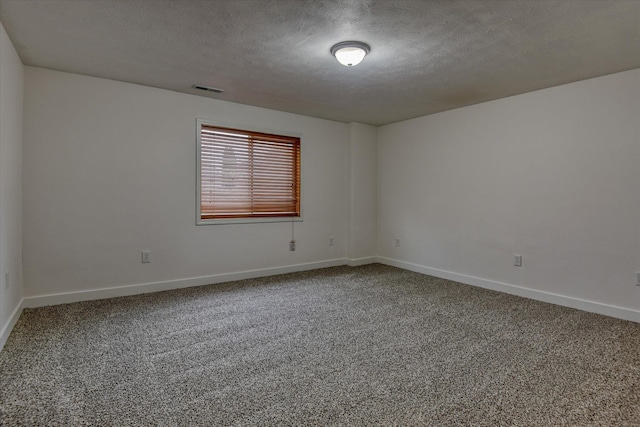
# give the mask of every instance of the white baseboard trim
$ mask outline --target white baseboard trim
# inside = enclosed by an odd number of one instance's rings
[[[18,320],[22,312],[24,305],[24,299],[22,299],[18,305],[17,305],[9,318],[7,323],[0,332],[0,352],[3,348],[10,334]]]
[[[324,268],[348,264],[348,260],[344,258],[279,267],[262,269],[183,279],[106,288],[35,296],[24,298],[23,307],[30,308],[84,301],[102,299],[177,289],[189,287],[206,285],[275,275]]]
[[[368,264],[370,264],[378,262],[377,257],[373,256],[371,257],[367,257],[351,259],[347,259],[347,265],[353,267],[360,266]]]
[[[377,257],[377,262],[388,265],[424,274],[454,281],[466,284],[545,302],[577,309],[621,319],[640,323],[640,311],[572,297],[522,287],[510,284],[457,273],[383,257]]]
[[[379,263],[479,287],[582,310],[640,323],[640,311],[605,304],[531,289],[509,284],[420,265],[383,257],[365,257],[354,259],[342,258],[278,267],[167,281],[62,293],[27,297],[22,299],[20,303],[14,310],[8,322],[0,332],[0,351],[3,348],[23,309],[92,300],[125,296],[220,283],[289,273],[344,265],[357,266],[379,262]]]

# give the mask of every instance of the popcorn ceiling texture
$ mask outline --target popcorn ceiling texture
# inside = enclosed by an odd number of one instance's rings
[[[333,120],[379,125],[640,67],[640,2],[636,0],[541,0],[479,1],[301,0],[281,1],[265,0],[165,1],[1,0],[0,17],[25,65],[112,79]],[[373,50],[357,68],[342,67],[330,54],[332,44],[353,39],[368,43]],[[220,96],[190,88],[195,84],[225,89]]]
[[[356,268],[341,267],[157,293],[25,310],[0,355],[0,425],[94,426],[283,425],[442,425],[511,426],[523,425],[640,426],[640,325],[616,319],[495,292],[377,264]]]

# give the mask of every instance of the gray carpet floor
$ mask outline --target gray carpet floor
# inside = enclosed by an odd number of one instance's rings
[[[0,425],[85,426],[186,426],[337,425],[520,426],[640,426],[640,324],[629,322],[477,288],[382,265],[341,267],[158,293],[24,310],[0,357]]]

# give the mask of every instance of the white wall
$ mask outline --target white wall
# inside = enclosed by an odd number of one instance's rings
[[[344,124],[123,83],[25,67],[24,195],[25,297],[203,277],[285,266],[373,258],[400,266],[502,290],[525,289],[525,296],[557,295],[573,301],[588,301],[640,314],[640,287],[635,287],[635,271],[640,270],[640,69],[616,74],[375,128],[355,123]],[[296,223],[297,252],[289,252],[290,223],[195,227],[195,118],[202,118],[252,128],[297,132],[303,134],[303,223]],[[152,250],[152,264],[140,264],[140,250]],[[524,255],[524,267],[512,267],[513,253]]]
[[[357,264],[370,261],[377,253],[377,149],[376,138],[377,128],[373,126],[359,123],[349,123],[349,201],[348,248],[348,257],[353,264]]]
[[[17,316],[22,296],[22,184],[21,179],[22,149],[23,99],[23,66],[4,28],[0,23],[0,349]],[[5,273],[9,273],[9,288],[5,282]]]
[[[167,281],[339,259],[346,257],[349,129],[346,124],[135,85],[30,67],[25,67],[24,195],[24,267],[25,297]],[[296,251],[290,253],[291,223],[195,226],[195,146],[197,117],[249,128],[302,133],[302,205],[304,222],[295,224]],[[141,264],[140,250],[152,250],[152,263]],[[336,237],[334,246],[327,245],[330,236]]]
[[[378,254],[384,258],[401,261],[398,265],[425,267],[445,276],[451,272],[463,281],[513,285],[533,290],[625,308],[640,314],[640,287],[635,286],[635,273],[640,267],[640,70],[633,70],[384,126],[378,131],[379,221]],[[511,266],[514,252],[523,255],[524,267]],[[394,246],[394,238],[402,239],[399,249]]]

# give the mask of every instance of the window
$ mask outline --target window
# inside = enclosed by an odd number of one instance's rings
[[[245,222],[236,220],[243,219],[250,220],[261,219],[273,221],[284,218],[293,219],[300,216],[300,138],[222,127],[198,121],[198,181],[199,185],[198,224],[210,223],[216,220],[228,220],[220,222]]]

